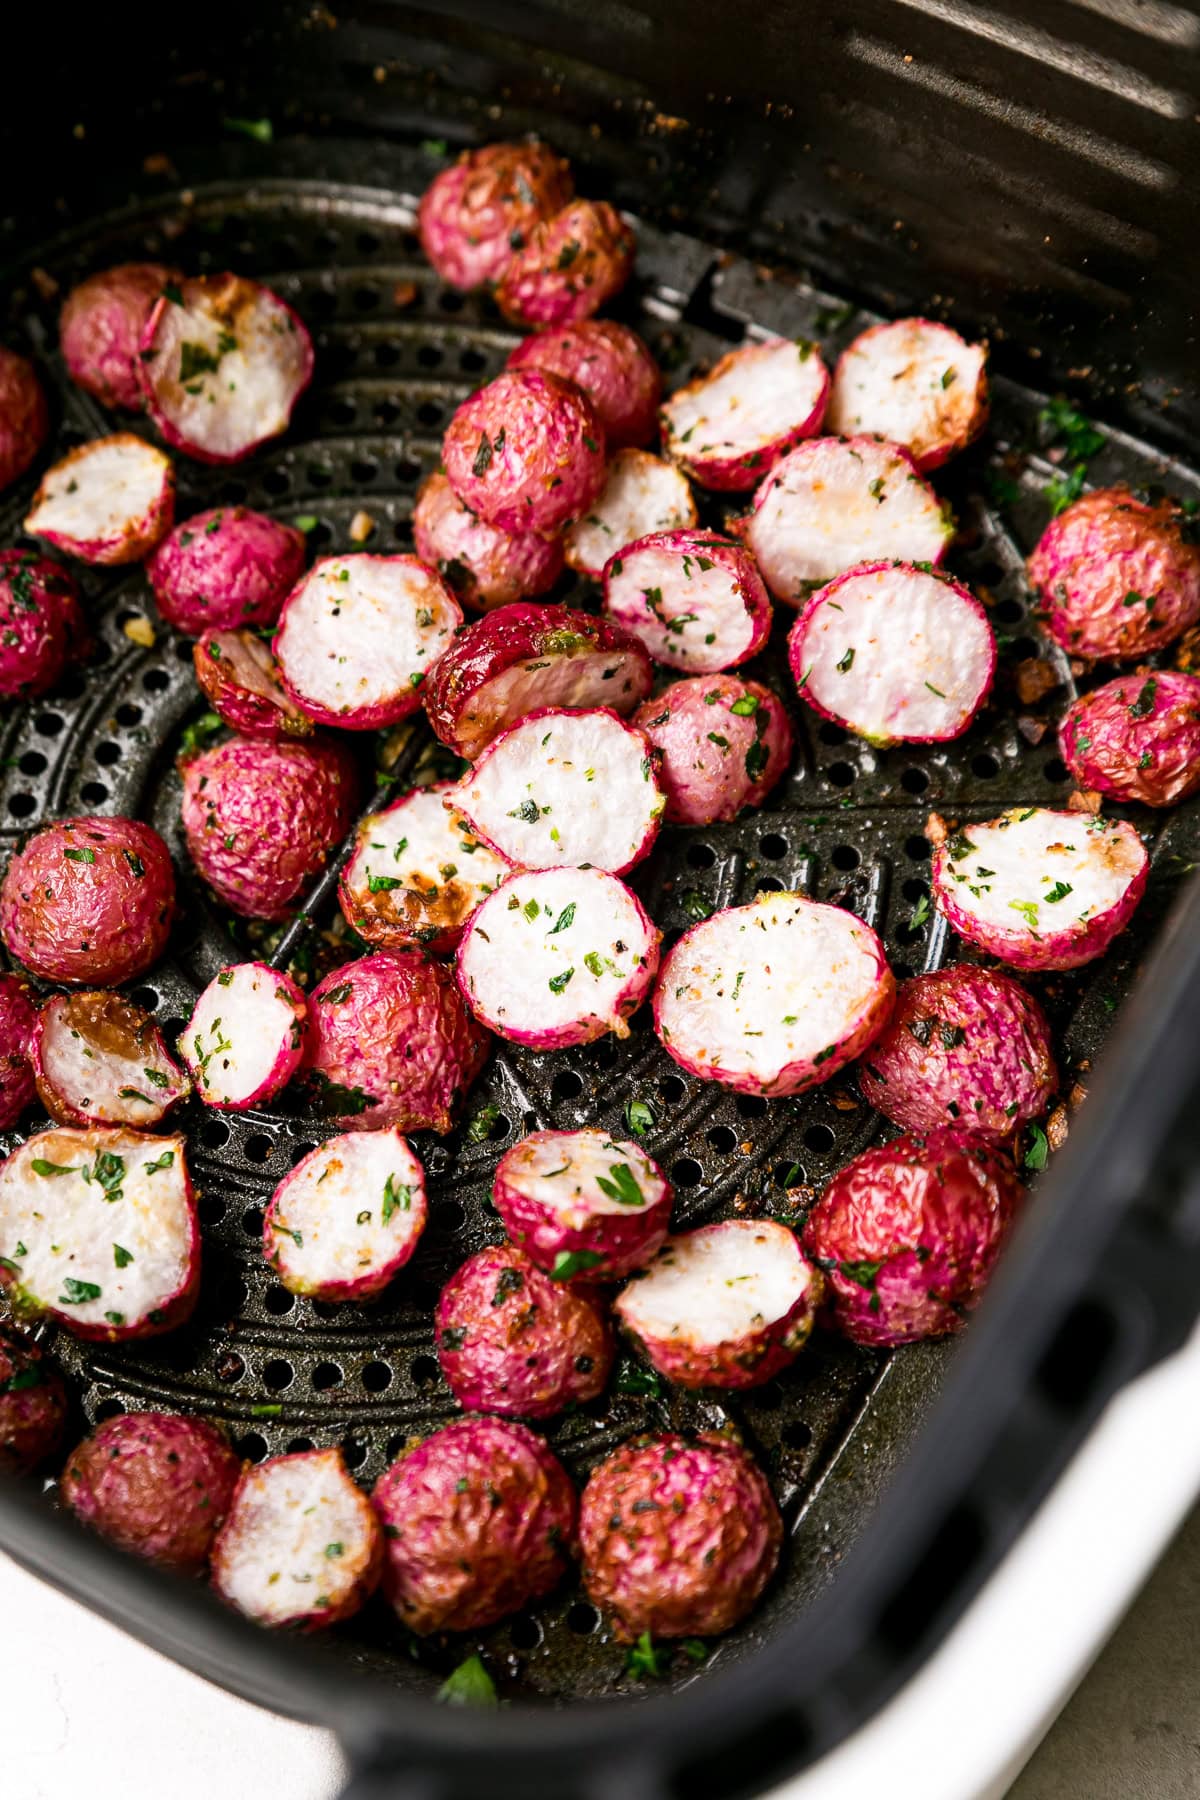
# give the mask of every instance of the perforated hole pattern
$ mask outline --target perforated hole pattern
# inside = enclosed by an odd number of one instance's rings
[[[377,1305],[336,1307],[292,1297],[275,1282],[260,1253],[261,1211],[276,1182],[325,1130],[296,1109],[186,1117],[204,1232],[205,1274],[199,1312],[187,1329],[147,1346],[98,1348],[56,1339],[91,1421],[125,1408],[173,1407],[221,1419],[248,1458],[339,1442],[357,1478],[369,1485],[408,1441],[456,1414],[432,1350],[431,1309],[441,1282],[472,1250],[503,1235],[488,1198],[496,1156],[530,1128],[594,1123],[619,1131],[627,1099],[649,1100],[657,1120],[645,1143],[677,1185],[677,1224],[763,1210],[798,1223],[805,1195],[875,1137],[880,1124],[845,1078],[799,1100],[769,1103],[691,1080],[664,1055],[642,1015],[627,1040],[549,1056],[502,1044],[469,1100],[466,1122],[446,1139],[415,1141],[430,1177],[431,1223],[415,1260]],[[348,549],[350,519],[364,506],[377,522],[372,548],[409,547],[412,501],[456,403],[501,367],[513,338],[488,301],[440,291],[411,234],[412,198],[433,168],[414,151],[409,195],[285,182],[196,185],[191,205],[129,207],[30,256],[63,287],[109,261],[166,254],[198,270],[234,266],[264,278],[298,308],[316,337],[318,378],[285,442],[233,471],[179,463],[180,512],[240,501],[284,518],[315,514],[312,550]],[[985,503],[987,463],[1032,440],[1037,398],[998,382],[991,444],[941,481],[963,524],[952,566],[988,597],[1003,650],[998,702],[960,743],[932,753],[874,750],[795,704],[778,639],[755,672],[788,697],[801,748],[769,810],[711,830],[670,829],[634,883],[670,939],[697,916],[767,889],[795,888],[851,906],[881,931],[899,976],[943,961],[947,938],[927,908],[927,811],[977,819],[1011,804],[1062,800],[1068,788],[1051,729],[1034,745],[1018,730],[1011,667],[1040,648],[1022,577],[1022,556],[1044,523],[1045,462],[1031,459],[1005,522]],[[141,814],[165,833],[181,872],[184,910],[169,959],[133,991],[172,1035],[188,1017],[195,993],[233,953],[225,928],[187,872],[174,763],[182,727],[201,711],[187,643],[161,627],[141,571],[82,571],[97,648],[49,697],[10,714],[0,729],[0,852],[43,819],[77,811]],[[617,1393],[558,1422],[549,1437],[578,1478],[614,1443],[644,1426],[735,1423],[767,1467],[793,1531],[785,1579],[739,1640],[747,1644],[830,1577],[866,1500],[902,1451],[949,1353],[938,1345],[891,1358],[820,1337],[786,1376],[733,1404],[712,1396],[659,1400]],[[637,288],[621,304],[677,382],[754,329],[820,336],[830,357],[864,322],[829,295],[761,277],[696,242],[644,231]],[[534,1615],[509,1621],[476,1640],[516,1692],[564,1697],[627,1687],[623,1654],[577,1588],[567,1585]],[[1136,929],[1092,976],[1043,984],[1069,1069],[1093,1053],[1134,962],[1196,845],[1195,809],[1137,823],[1156,837],[1153,892]],[[464,1653],[460,1645],[412,1647],[380,1600],[339,1636],[349,1654],[427,1683]],[[53,354],[53,313],[31,297],[27,330],[57,383],[63,448],[108,426],[65,380]],[[1093,478],[1161,479],[1162,465],[1138,446],[1113,439],[1093,465]],[[29,484],[0,504],[0,542],[17,542]],[[124,635],[135,614],[153,619],[158,641],[148,650]],[[1060,658],[1063,685],[1039,711],[1052,718],[1071,686]],[[491,1131],[473,1142],[469,1122],[495,1107]],[[1172,485],[1195,494],[1193,478],[1170,470]],[[739,1651],[736,1637],[706,1667]],[[704,1678],[690,1663],[674,1679]],[[595,604],[582,586],[564,596]]]

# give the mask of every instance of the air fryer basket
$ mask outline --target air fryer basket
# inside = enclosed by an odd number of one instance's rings
[[[1157,4],[1122,87],[1109,51],[1120,4],[1053,7],[1057,24],[1092,34],[1089,125],[1069,123],[1078,98],[1021,15],[929,2],[865,5],[833,32],[808,8],[716,7],[701,23],[694,8],[497,7],[265,9],[266,27],[220,80],[221,9],[203,44],[163,41],[166,19],[87,45],[37,126],[47,156],[0,225],[7,335],[38,354],[56,389],[60,448],[108,427],[57,364],[51,291],[106,263],[149,255],[262,276],[296,306],[317,337],[317,380],[285,441],[233,471],[180,462],[180,514],[223,501],[319,520],[312,545],[343,551],[360,507],[377,521],[372,548],[407,547],[412,501],[456,402],[500,368],[513,337],[489,301],[446,293],[417,254],[413,201],[455,144],[537,127],[575,158],[585,191],[610,192],[640,213],[638,279],[620,305],[677,381],[751,331],[816,336],[833,352],[870,319],[870,304],[955,311],[994,336],[995,413],[987,444],[939,479],[963,526],[952,566],[991,598],[1004,659],[999,704],[948,750],[878,752],[795,707],[801,754],[768,810],[731,826],[669,831],[635,884],[667,932],[764,888],[794,887],[850,905],[883,933],[897,974],[936,966],[954,952],[926,901],[928,811],[968,821],[1070,791],[1053,736],[1027,726],[1060,710],[1071,672],[1046,706],[1014,700],[1015,664],[1046,651],[1029,616],[1021,560],[1046,518],[1037,420],[1045,389],[1086,368],[1100,415],[1138,427],[1108,430],[1091,479],[1163,484],[1200,500],[1200,483],[1172,454],[1193,444],[1195,392],[1175,393],[1169,351],[1197,256],[1164,201],[1178,169],[1168,128],[1200,28],[1183,8]],[[24,1494],[0,1495],[0,1544],[73,1593],[237,1692],[336,1725],[362,1759],[362,1795],[390,1792],[392,1758],[446,1794],[755,1793],[876,1707],[964,1604],[1115,1386],[1179,1339],[1197,1312],[1197,1209],[1190,1181],[1200,972],[1200,899],[1190,891],[1165,935],[1162,922],[1200,852],[1200,802],[1136,822],[1149,832],[1155,872],[1135,925],[1100,965],[1044,984],[1066,1069],[1091,1092],[969,1339],[886,1355],[821,1336],[788,1375],[747,1396],[645,1396],[632,1379],[549,1434],[576,1475],[638,1428],[734,1424],[767,1466],[790,1528],[785,1572],[758,1613],[699,1668],[681,1657],[649,1696],[577,1587],[464,1643],[417,1645],[380,1603],[315,1649],[266,1637],[189,1588],[127,1563]],[[487,1198],[496,1155],[535,1126],[620,1125],[626,1098],[649,1098],[658,1119],[646,1145],[674,1178],[682,1223],[744,1211],[800,1220],[807,1196],[880,1127],[847,1079],[792,1102],[741,1099],[681,1073],[639,1019],[630,1040],[551,1055],[500,1045],[453,1135],[416,1144],[431,1178],[431,1224],[416,1261],[379,1305],[330,1307],[286,1295],[260,1256],[261,1210],[275,1183],[326,1127],[296,1108],[187,1119],[205,1236],[204,1297],[191,1326],[151,1345],[95,1347],[56,1337],[89,1421],[129,1406],[191,1409],[225,1420],[245,1456],[337,1442],[367,1484],[409,1439],[454,1415],[431,1345],[436,1288],[470,1251],[502,1235]],[[0,848],[46,818],[77,811],[140,813],[165,833],[184,877],[185,912],[169,960],[133,991],[171,1033],[231,949],[227,928],[186,873],[174,759],[198,701],[188,642],[162,629],[149,650],[124,632],[149,601],[141,571],[84,571],[98,648],[87,668],[0,725]],[[479,1646],[512,1707],[470,1717],[428,1704],[448,1668]],[[766,109],[746,98],[783,38],[824,46],[819,97],[801,83]],[[997,116],[945,189],[922,166],[922,133]],[[142,105],[117,115],[96,98],[131,69],[147,84]],[[1096,88],[1143,113],[1103,138],[1093,114]],[[979,88],[981,45],[1011,73],[1021,104]],[[0,542],[19,542],[24,488],[0,500]],[[1092,1071],[1120,1000],[1137,986],[1100,1080]],[[1067,242],[1035,242],[1038,208],[1057,208]],[[19,94],[0,145],[34,128]],[[430,753],[419,730],[400,750],[399,775]],[[225,125],[272,117],[274,144]],[[903,57],[934,31],[945,63]],[[973,184],[999,192],[969,229]],[[778,641],[763,676],[788,695]],[[317,928],[331,923],[327,881],[310,906]],[[1022,166],[1040,116],[1037,176]]]

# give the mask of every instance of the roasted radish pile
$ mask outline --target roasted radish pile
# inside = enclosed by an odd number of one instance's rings
[[[443,283],[494,292],[492,378],[457,402],[408,517],[359,515],[332,543],[327,521],[216,503],[235,464],[304,419],[314,343],[288,302],[249,276],[137,262],[93,272],[62,299],[60,364],[112,427],[47,466],[48,406],[33,364],[0,348],[0,487],[17,482],[26,541],[0,550],[0,699],[42,706],[92,653],[97,579],[144,596],[122,651],[161,636],[197,685],[171,777],[176,820],[61,815],[15,840],[0,885],[0,1129],[14,1134],[0,1172],[0,1347],[0,1472],[57,1472],[63,1505],[129,1552],[208,1577],[226,1603],[264,1625],[309,1630],[390,1606],[407,1636],[475,1632],[530,1605],[577,1571],[612,1636],[657,1674],[655,1640],[682,1640],[681,1657],[746,1617],[775,1572],[785,1534],[769,1474],[727,1432],[666,1433],[663,1423],[769,1382],[798,1395],[823,1330],[875,1351],[962,1330],[1081,1091],[1054,1031],[1075,969],[1107,954],[1143,898],[1151,821],[1200,789],[1200,543],[1187,504],[1071,479],[1028,565],[1047,656],[1005,666],[1004,610],[954,572],[955,519],[939,471],[986,427],[988,347],[924,317],[874,324],[840,347],[751,331],[708,365],[671,376],[630,326],[597,315],[638,276],[636,229],[546,145],[528,140],[466,151],[438,175],[419,205],[419,240]],[[150,1410],[107,1419],[62,1458],[72,1415],[53,1332],[117,1346],[184,1325],[202,1292],[206,1197],[193,1191],[188,1143],[209,1114],[308,1117],[311,1140],[239,1206],[277,1310],[336,1322],[352,1358],[396,1337],[395,1306],[425,1309],[434,1356],[420,1356],[442,1429],[405,1439],[368,1495],[348,1449],[310,1440],[248,1465],[213,1422]],[[847,795],[841,831],[878,875],[817,900],[768,810],[810,806],[812,744],[850,737],[900,791],[1013,696],[1020,736],[1057,743],[1076,790],[1056,805],[942,804],[927,817],[928,891],[883,866]],[[774,1202],[738,1166],[797,1133],[795,1096],[820,1088],[819,1107],[856,1113],[858,1152],[817,1193],[781,1172]],[[685,1084],[692,1130],[722,1088],[737,1096],[739,1135],[720,1138],[734,1181],[695,1188],[656,1098]],[[914,903],[910,933],[934,916],[925,971],[892,970],[881,932],[889,881]],[[177,1019],[156,1021],[140,987],[175,936],[197,980]],[[590,1433],[618,1396],[655,1396],[658,1428],[596,1458]],[[765,863],[728,857],[717,904],[691,888],[723,827],[753,818]],[[437,1177],[458,1157],[475,1211],[474,1253],[439,1270],[454,1209]],[[525,1127],[497,1158],[486,1142],[498,1107],[468,1097],[493,1052],[506,1107]],[[223,955],[197,944],[196,911],[208,905],[231,927]],[[548,1129],[520,1085],[527,1069],[563,1109]],[[270,495],[305,461],[300,446],[271,452]],[[580,1493],[550,1442],[593,1464]]]

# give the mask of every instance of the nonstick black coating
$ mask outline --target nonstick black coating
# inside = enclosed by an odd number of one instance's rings
[[[416,1140],[431,1179],[431,1225],[416,1260],[378,1305],[333,1307],[291,1297],[273,1280],[260,1252],[262,1209],[275,1183],[327,1128],[296,1106],[225,1117],[194,1108],[186,1118],[204,1225],[205,1275],[198,1317],[184,1330],[150,1345],[92,1347],[55,1337],[90,1421],[127,1407],[193,1410],[224,1421],[246,1457],[340,1442],[358,1479],[369,1484],[408,1441],[456,1414],[433,1353],[430,1310],[440,1284],[470,1251],[503,1235],[487,1196],[497,1154],[531,1128],[595,1123],[619,1131],[627,1099],[649,1099],[658,1119],[646,1145],[676,1182],[680,1225],[745,1212],[799,1222],[815,1188],[881,1131],[849,1076],[798,1100],[763,1103],[691,1079],[664,1055],[642,1016],[628,1039],[552,1055],[501,1044],[450,1138]],[[413,200],[441,163],[440,147],[393,151],[388,187],[346,180],[361,159],[326,146],[327,179],[297,179],[292,155],[253,148],[254,176],[194,180],[190,191],[99,217],[28,253],[12,281],[27,296],[23,331],[55,381],[61,449],[106,427],[96,409],[64,380],[53,349],[55,301],[38,295],[115,260],[166,255],[196,270],[230,267],[264,278],[298,308],[317,339],[317,379],[285,441],[239,468],[211,470],[179,459],[180,512],[240,501],[287,519],[314,518],[313,550],[348,550],[350,520],[362,508],[376,521],[371,549],[407,549],[415,487],[438,458],[441,434],[457,401],[499,369],[515,337],[487,301],[442,290],[420,257],[411,229]],[[878,752],[795,704],[777,640],[756,672],[789,698],[801,750],[768,810],[711,830],[670,829],[634,884],[669,935],[710,909],[786,886],[842,901],[881,930],[899,976],[957,954],[927,903],[925,817],[934,808],[965,821],[1016,804],[1061,803],[1071,788],[1049,724],[1073,690],[1066,660],[1042,644],[1029,614],[1020,561],[1045,521],[1049,464],[1036,445],[1041,397],[998,380],[989,444],[937,479],[962,522],[951,566],[987,598],[1003,650],[996,702],[965,738],[947,748]],[[82,572],[99,642],[94,657],[48,698],[12,712],[0,737],[0,839],[8,846],[41,820],[72,812],[138,813],[163,830],[182,873],[185,908],[168,961],[132,991],[173,1035],[201,985],[255,938],[239,927],[236,944],[191,875],[178,821],[180,731],[201,713],[188,642],[161,627],[141,571]],[[699,1666],[677,1655],[664,1683],[690,1683],[744,1652],[824,1588],[936,1391],[953,1348],[927,1345],[889,1356],[820,1337],[787,1375],[744,1397],[644,1395],[628,1370],[608,1397],[555,1425],[549,1436],[577,1477],[621,1438],[645,1426],[734,1424],[766,1465],[792,1532],[783,1576],[761,1612]],[[758,273],[697,240],[643,228],[637,287],[621,303],[677,383],[751,330],[817,336],[830,357],[869,319],[832,295]],[[429,1688],[471,1648],[481,1647],[507,1695],[559,1699],[641,1691],[622,1650],[573,1584],[542,1606],[468,1640],[416,1646],[379,1599],[333,1643],[350,1661]],[[1111,956],[1089,971],[1036,983],[1058,1028],[1067,1087],[1086,1074],[1166,899],[1197,854],[1200,812],[1194,804],[1165,815],[1135,814],[1155,853],[1150,900]],[[1110,433],[1092,478],[1156,481],[1200,499],[1200,482],[1134,442]],[[1048,654],[1061,684],[1037,706],[1016,698],[1017,665]],[[0,538],[17,543],[28,483],[0,507]],[[153,649],[128,637],[133,618],[153,620]],[[420,734],[405,749],[406,764],[430,749]],[[388,756],[373,736],[363,754]],[[583,584],[567,597],[594,604]]]

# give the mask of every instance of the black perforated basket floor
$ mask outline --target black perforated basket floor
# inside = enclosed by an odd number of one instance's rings
[[[356,1478],[369,1485],[410,1438],[444,1423],[457,1411],[433,1355],[431,1311],[439,1286],[470,1251],[503,1235],[488,1198],[496,1155],[528,1130],[596,1123],[617,1132],[628,1099],[648,1100],[657,1120],[645,1143],[676,1184],[676,1224],[763,1211],[797,1223],[814,1189],[882,1130],[848,1075],[796,1101],[738,1097],[687,1076],[661,1051],[643,1013],[627,1039],[551,1055],[500,1043],[451,1136],[414,1140],[430,1177],[430,1225],[415,1260],[377,1305],[331,1306],[290,1296],[261,1257],[261,1212],[277,1180],[327,1129],[289,1104],[240,1116],[185,1113],[204,1232],[204,1293],[191,1325],[153,1344],[98,1347],[54,1338],[90,1421],[124,1408],[175,1407],[220,1419],[250,1459],[312,1445],[341,1444]],[[299,178],[281,155],[278,178],[215,176],[183,198],[127,204],[34,250],[12,277],[28,341],[58,384],[59,450],[111,426],[64,378],[53,353],[55,304],[38,293],[124,258],[167,256],[199,271],[231,267],[263,278],[299,309],[317,341],[317,377],[285,442],[232,471],[179,462],[180,513],[239,500],[289,520],[313,515],[312,550],[350,550],[349,523],[362,508],[377,522],[370,549],[409,549],[411,506],[455,405],[500,368],[514,337],[487,301],[443,291],[421,259],[411,227],[415,197],[439,164],[424,151],[388,151],[392,187],[337,180],[338,151],[325,147],[326,174]],[[955,952],[928,904],[926,813],[981,819],[1015,803],[1064,803],[1070,785],[1050,728],[1072,688],[1066,661],[1042,645],[1028,614],[1021,560],[1045,522],[1049,464],[1036,446],[1041,398],[998,379],[987,444],[935,479],[958,513],[962,533],[950,564],[988,600],[1003,652],[995,702],[966,737],[946,749],[874,751],[797,704],[777,642],[755,670],[790,701],[800,753],[767,810],[715,829],[668,829],[633,883],[669,937],[696,918],[765,889],[795,888],[851,906],[883,934],[897,976],[938,965]],[[97,637],[96,653],[48,698],[9,713],[0,729],[0,851],[45,819],[76,812],[140,814],[165,834],[181,871],[184,908],[168,960],[131,993],[173,1034],[221,963],[246,952],[192,878],[178,820],[180,734],[204,709],[193,678],[190,643],[161,627],[141,571],[81,571]],[[785,1376],[745,1396],[662,1396],[628,1363],[608,1396],[555,1424],[548,1435],[577,1477],[620,1439],[645,1426],[733,1423],[766,1466],[792,1532],[783,1575],[761,1611],[699,1668],[680,1655],[670,1679],[696,1680],[823,1587],[932,1399],[953,1346],[920,1346],[889,1356],[820,1336]],[[621,304],[677,383],[749,332],[814,335],[831,357],[868,319],[832,296],[763,275],[695,240],[643,229],[636,287]],[[1165,814],[1129,813],[1151,841],[1155,865],[1148,902],[1112,955],[1081,975],[1037,984],[1057,1029],[1066,1084],[1085,1074],[1139,958],[1200,843],[1196,805]],[[635,1690],[624,1656],[579,1591],[569,1586],[544,1604],[475,1638],[509,1691],[557,1698]],[[430,1685],[463,1655],[464,1644],[415,1646],[379,1600],[336,1637],[347,1653]],[[1200,500],[1196,478],[1111,432],[1090,478],[1159,482]],[[1062,685],[1034,706],[1017,699],[1016,665],[1051,654]],[[0,543],[17,543],[30,483],[0,501]],[[126,633],[131,619],[150,617],[157,641],[148,649]],[[595,605],[582,585],[565,597]]]

